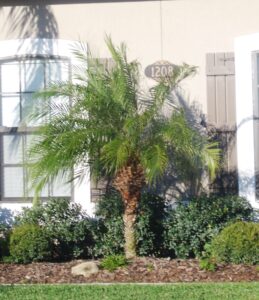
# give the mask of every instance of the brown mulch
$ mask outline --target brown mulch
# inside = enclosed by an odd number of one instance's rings
[[[217,282],[228,281],[232,282],[249,281],[259,281],[259,272],[256,266],[240,265],[219,265],[215,272],[204,271],[199,269],[199,264],[197,260],[174,260],[151,258],[136,258],[131,264],[126,267],[118,269],[112,273],[105,270],[100,270],[98,274],[95,274],[88,278],[81,276],[71,276],[71,267],[82,261],[75,261],[64,263],[34,263],[25,265],[0,263],[0,284],[23,283],[80,283],[101,282],[105,283],[124,282],[143,282],[147,283],[178,282]]]

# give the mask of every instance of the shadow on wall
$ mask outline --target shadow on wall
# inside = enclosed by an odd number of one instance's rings
[[[238,178],[237,163],[233,157],[235,157],[236,145],[236,128],[217,128],[207,122],[206,117],[202,111],[200,104],[189,101],[183,91],[179,89],[173,96],[171,100],[175,102],[176,105],[182,107],[191,126],[196,129],[199,133],[208,135],[212,141],[217,141],[222,152],[220,166],[220,168],[214,181],[210,183],[207,174],[201,169],[196,171],[183,165],[183,167],[180,166],[180,171],[176,172],[175,169],[179,170],[179,166],[175,166],[173,159],[172,164],[166,173],[156,187],[155,191],[168,199],[187,199],[205,192],[222,196],[230,194],[238,194]],[[242,183],[248,187],[252,179],[248,178],[243,178]]]
[[[234,128],[219,128],[211,127],[211,133],[219,143],[222,150],[222,157],[221,161],[222,167],[215,180],[210,186],[211,192],[222,195],[233,194],[238,194],[239,184],[240,186],[240,191],[245,194],[253,193],[252,189],[255,183],[256,185],[256,194],[259,195],[259,188],[258,184],[259,180],[259,175],[254,176],[250,176],[243,174],[238,179],[237,158],[235,158],[234,164],[230,165],[231,156],[236,154],[236,135],[239,128],[245,124],[250,121],[257,121],[258,123],[259,118],[255,116],[251,116],[244,119]]]
[[[219,142],[219,146],[222,152],[221,159],[221,168],[218,173],[215,180],[210,184],[210,191],[215,194],[218,194],[223,196],[229,194],[238,194],[238,177],[237,162],[236,157],[232,163],[230,161],[235,154],[236,150],[236,132],[237,132],[236,128],[229,129],[212,127],[208,130],[210,130],[210,134],[215,140]],[[247,181],[247,178],[243,180]]]
[[[13,223],[14,217],[14,216],[11,210],[10,210],[6,208],[0,208],[0,230],[2,225],[4,228],[11,227]]]
[[[5,26],[7,27],[7,35],[13,36],[14,35],[22,40],[31,38],[32,41],[29,45],[29,53],[38,54],[43,48],[48,53],[52,52],[53,44],[43,39],[55,39],[58,38],[59,32],[58,25],[54,15],[50,6],[39,4],[40,5],[20,6],[15,6],[11,7],[7,16],[7,21]],[[20,71],[25,73],[26,87],[26,91],[35,91],[35,85],[39,89],[43,88],[39,83],[39,77],[41,76],[43,64],[33,62],[35,63],[27,63],[22,67],[25,69]],[[36,99],[27,100],[25,104],[24,110],[27,110],[27,115],[31,112],[30,108],[33,104],[33,102],[36,103]],[[20,115],[20,104],[18,104],[16,113],[18,119]],[[23,47],[24,43],[21,42],[19,48]],[[40,42],[32,39],[42,39]]]
[[[16,6],[11,8],[7,18],[9,20],[6,24],[8,27],[8,33],[11,34],[17,32],[18,37],[22,39],[29,38],[46,38],[50,39],[53,38],[57,38],[59,31],[57,22],[50,6],[46,5],[31,5],[29,6]]]

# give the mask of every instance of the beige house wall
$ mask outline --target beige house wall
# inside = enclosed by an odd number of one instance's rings
[[[129,49],[129,59],[138,59],[141,63],[143,70],[148,65],[162,58],[176,64],[184,62],[198,66],[200,71],[197,76],[184,84],[190,101],[198,101],[206,113],[206,81],[205,64],[206,52],[228,52],[234,50],[234,37],[259,32],[259,0],[173,0],[171,1],[152,1],[70,4],[60,5],[23,7],[19,6],[13,7],[11,12],[10,7],[0,7],[0,40],[33,37],[44,37],[86,41],[95,53],[101,57],[108,57],[104,42],[105,33],[110,34],[115,43],[126,42]],[[147,79],[147,85],[154,83]]]

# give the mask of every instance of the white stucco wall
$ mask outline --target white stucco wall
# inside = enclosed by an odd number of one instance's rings
[[[184,84],[191,101],[192,100],[198,101],[206,113],[206,95],[205,56],[207,52],[223,52],[234,51],[234,39],[239,36],[259,32],[259,23],[258,18],[259,0],[249,0],[249,4],[244,0],[164,0],[162,1],[132,1],[57,5],[33,7],[15,7],[10,18],[10,8],[4,7],[0,12],[0,40],[18,38],[33,37],[53,37],[70,40],[80,40],[88,42],[93,51],[102,58],[109,55],[104,42],[105,33],[110,34],[116,44],[125,41],[129,49],[129,59],[139,59],[143,69],[148,65],[162,58],[176,64],[184,62],[198,66],[199,70],[198,75]],[[28,19],[21,27],[19,24],[24,16]],[[47,13],[47,18],[43,18]]]
[[[258,16],[259,6],[259,0],[198,0],[164,0],[162,1],[133,1],[56,5],[46,6],[42,5],[27,7],[22,6],[12,7],[0,7],[0,40],[34,37],[43,37],[86,41],[96,56],[103,57],[110,56],[103,40],[105,35],[109,33],[116,44],[125,41],[129,49],[129,59],[139,59],[143,69],[148,65],[162,58],[176,64],[185,62],[199,67],[198,74],[193,78],[184,82],[184,86],[188,100],[198,102],[205,113],[207,109],[206,98],[207,94],[205,64],[206,53],[215,52],[229,52],[236,51],[237,61],[237,80],[241,84],[237,84],[238,103],[240,104],[237,109],[238,122],[251,112],[251,106],[241,104],[242,93],[252,93],[247,90],[249,77],[242,77],[239,70],[249,72],[250,65],[244,65],[245,59],[242,63],[241,52],[234,45],[234,41],[237,37],[259,32],[259,20]],[[250,147],[246,141],[252,137],[252,127],[248,121],[238,132],[239,145],[244,144],[238,152],[240,171],[252,172],[253,158],[251,150],[247,161],[240,161],[240,157],[244,157],[247,152],[246,147]],[[87,192],[83,186],[78,194],[82,198]],[[253,179],[250,188],[246,190],[253,200],[252,191]],[[154,82],[146,79],[143,74],[143,78],[149,86]],[[246,45],[247,40],[244,39],[236,42]]]

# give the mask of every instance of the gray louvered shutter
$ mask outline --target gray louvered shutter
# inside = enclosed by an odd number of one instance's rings
[[[218,192],[223,194],[228,193],[237,193],[238,186],[237,185],[237,161],[236,138],[236,121],[235,78],[235,70],[234,53],[209,53],[206,57],[207,92],[207,102],[208,122],[216,128],[218,140],[219,140],[223,151],[222,168],[217,180],[211,185],[211,190],[214,192]]]

